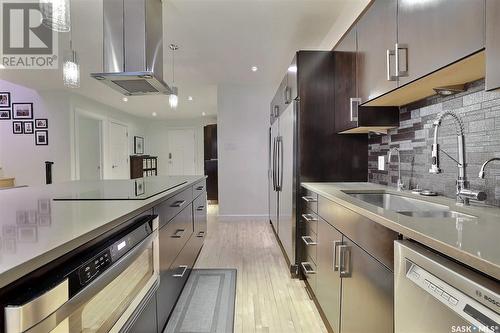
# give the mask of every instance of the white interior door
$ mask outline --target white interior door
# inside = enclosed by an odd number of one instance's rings
[[[126,179],[130,178],[128,161],[129,157],[128,130],[128,126],[114,122],[109,122],[109,160],[111,165],[110,176],[111,179]]]
[[[97,119],[80,115],[78,118],[78,126],[77,130],[78,136],[78,171],[80,180],[98,180],[102,178],[102,120]]]
[[[167,139],[169,151],[168,156],[168,175],[195,175],[196,156],[195,137],[194,129],[182,129],[180,130],[169,130]]]

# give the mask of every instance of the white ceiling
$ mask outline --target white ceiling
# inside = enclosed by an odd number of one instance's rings
[[[163,10],[164,32],[164,80],[170,84],[172,80],[170,43],[176,43],[181,47],[176,53],[175,70],[176,84],[179,88],[179,108],[175,111],[169,109],[167,96],[151,96],[129,97],[126,103],[121,100],[123,96],[90,78],[88,73],[102,71],[102,0],[72,0],[73,44],[80,57],[82,80],[81,88],[72,91],[136,115],[151,118],[154,111],[160,119],[199,118],[202,112],[214,116],[217,112],[217,85],[224,83],[235,84],[277,84],[284,73],[296,50],[318,48],[339,18],[340,13],[344,14],[354,4],[368,0],[164,0]],[[40,90],[63,90],[60,70],[0,70],[0,78]],[[69,34],[59,34],[59,53],[68,48]],[[254,73],[249,69],[255,65],[260,69]],[[187,101],[188,96],[192,96],[194,101]]]

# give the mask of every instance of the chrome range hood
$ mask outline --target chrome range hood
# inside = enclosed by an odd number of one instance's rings
[[[171,90],[163,80],[163,53],[162,30],[162,5],[161,0],[104,0],[103,5],[104,24],[103,29],[104,34],[103,43],[103,73],[91,73],[90,76],[125,95],[130,96],[138,95],[171,94]]]

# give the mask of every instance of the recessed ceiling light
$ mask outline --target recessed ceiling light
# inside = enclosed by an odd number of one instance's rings
[[[206,116],[206,112],[202,112],[202,116]]]
[[[126,97],[124,97],[122,98],[123,102],[128,102],[128,98]]]
[[[156,111],[155,113],[154,111],[152,114],[153,117],[156,117],[157,115]]]
[[[250,69],[254,72],[256,72],[258,69],[258,67],[256,66],[254,66]]]
[[[191,101],[193,100],[193,97],[192,96],[188,96],[188,100]]]

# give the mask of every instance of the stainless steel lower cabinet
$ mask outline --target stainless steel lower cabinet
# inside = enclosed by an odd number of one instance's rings
[[[335,333],[339,333],[340,325],[341,293],[341,279],[339,269],[339,261],[340,247],[342,244],[343,235],[336,229],[320,218],[318,222],[318,235],[317,258],[318,265],[317,270],[316,293],[316,297],[331,327]]]
[[[171,265],[168,270],[161,271],[160,278],[160,286],[157,293],[157,306],[158,328],[158,332],[162,332],[167,322],[169,316],[179,297],[193,267],[204,240],[204,236],[198,236],[195,234],[192,235],[184,247]]]
[[[393,332],[393,283],[394,277],[392,272],[349,239],[344,236],[344,246],[340,254],[340,265],[343,266],[342,289],[341,322],[340,333],[388,333]]]

